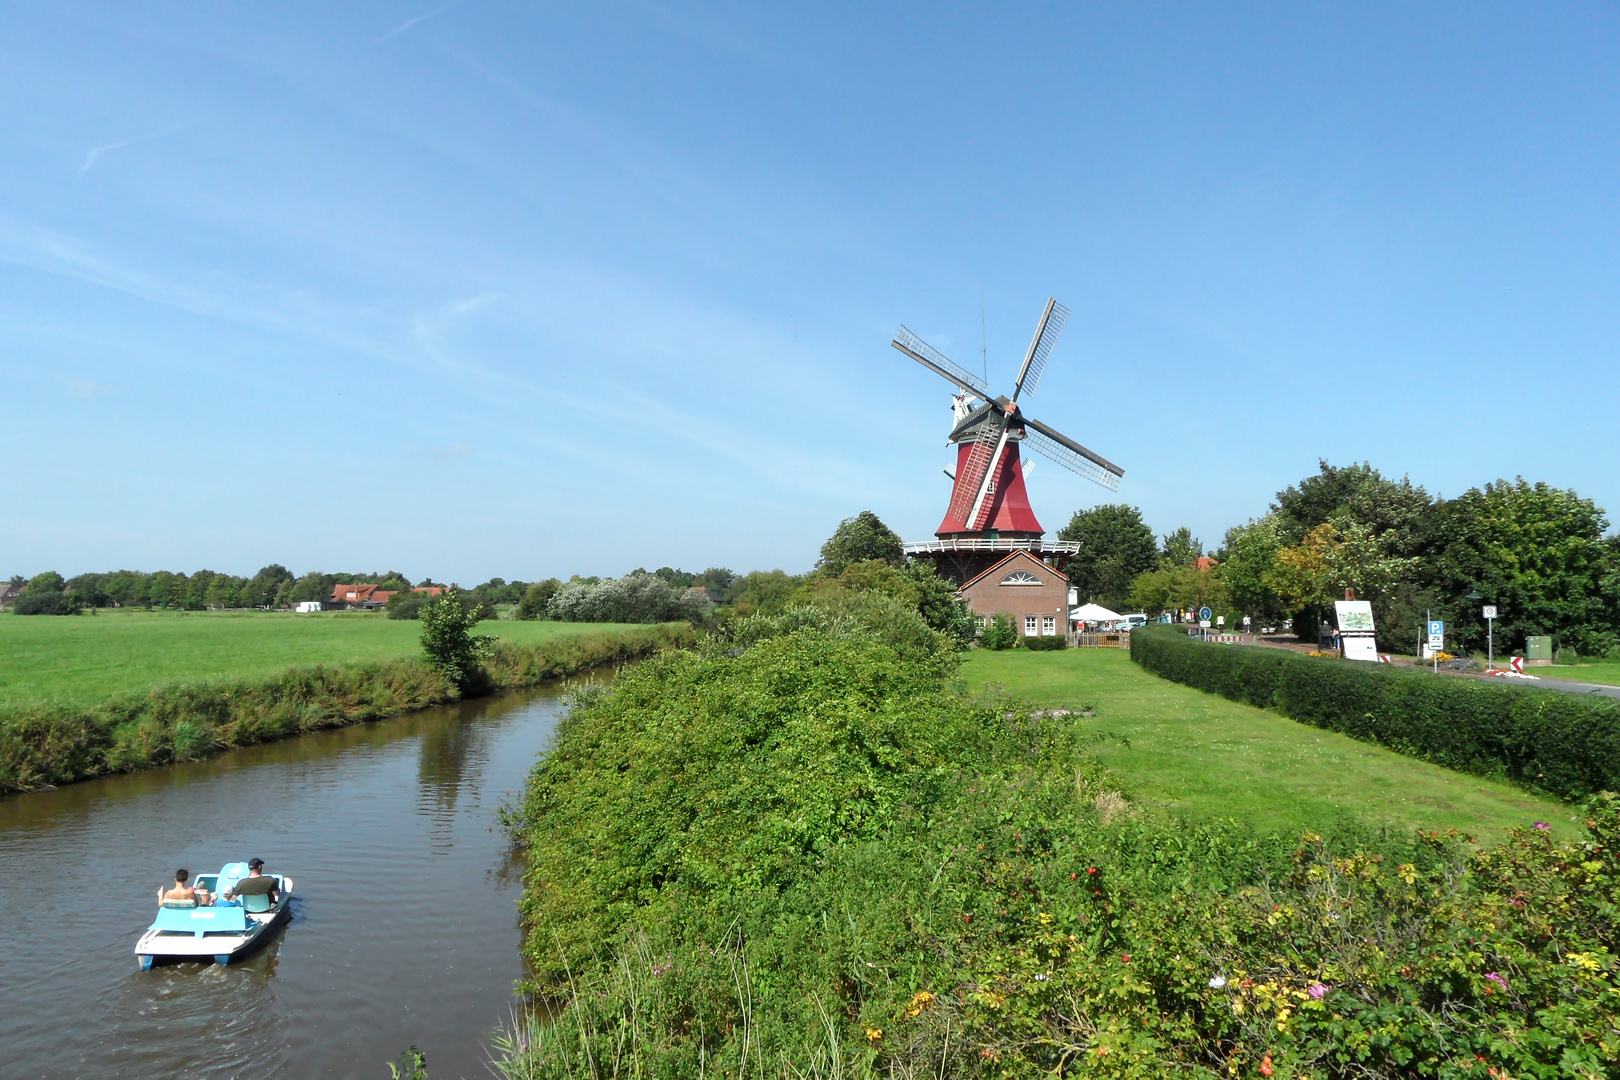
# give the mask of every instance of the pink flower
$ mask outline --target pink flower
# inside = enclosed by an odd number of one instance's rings
[[[1550,824],[1543,822],[1536,822],[1533,827],[1538,830],[1546,831],[1551,829]]]
[[[1508,986],[1507,980],[1499,972],[1487,972],[1484,977],[1498,984],[1505,990]]]
[[[1330,987],[1318,982],[1310,985],[1307,989],[1309,996],[1315,1000],[1320,1000],[1324,998],[1329,991]]]

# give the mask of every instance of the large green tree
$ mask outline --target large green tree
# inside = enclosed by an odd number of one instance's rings
[[[874,559],[880,559],[898,568],[905,564],[901,538],[869,510],[842,521],[835,532],[821,548],[817,570],[831,576],[839,576],[850,565]]]
[[[1160,569],[1169,569],[1194,566],[1199,558],[1204,554],[1201,541],[1192,535],[1191,529],[1185,525],[1161,538],[1160,561]]]
[[[1132,583],[1138,575],[1156,569],[1161,554],[1153,532],[1143,521],[1137,508],[1121,504],[1107,504],[1087,510],[1077,511],[1058,535],[1059,539],[1079,542],[1080,550],[1067,566],[1068,580],[1077,588],[1081,602],[1096,602],[1117,610],[1128,604]]]
[[[1398,557],[1413,555],[1421,545],[1424,521],[1434,502],[1424,489],[1404,477],[1399,481],[1390,480],[1367,463],[1339,467],[1320,460],[1318,473],[1278,493],[1272,508],[1280,538],[1286,547],[1300,544],[1308,532],[1332,520],[1341,528],[1352,522],[1367,526],[1380,539],[1387,554]]]
[[[1453,620],[1468,623],[1470,641],[1483,640],[1484,626],[1477,607],[1488,602],[1498,606],[1497,645],[1519,647],[1527,635],[1552,634],[1558,646],[1600,655],[1616,647],[1620,599],[1611,588],[1616,574],[1615,543],[1604,539],[1608,519],[1593,501],[1543,483],[1530,484],[1521,478],[1514,481],[1500,480],[1441,503],[1433,514],[1423,571],[1435,593],[1454,601]],[[1481,601],[1460,602],[1471,591],[1481,595]]]

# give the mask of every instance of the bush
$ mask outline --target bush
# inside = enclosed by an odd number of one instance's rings
[[[422,609],[435,598],[425,592],[401,591],[391,596],[385,606],[387,618],[412,620],[420,618]]]
[[[1500,776],[1569,799],[1620,788],[1620,702],[1590,699],[1547,689],[1501,685],[1379,665],[1302,657],[1286,650],[1201,643],[1169,628],[1149,626],[1132,633],[1131,656],[1142,667],[1171,680],[1263,708],[1271,708],[1301,722],[1340,732],[1461,771]]]
[[[459,590],[452,587],[421,610],[421,640],[427,661],[443,672],[463,693],[475,685],[481,675],[481,661],[490,655],[495,639],[487,636],[472,636],[469,631],[487,612],[481,603],[469,611]]]
[[[1061,650],[1067,647],[1067,639],[1061,635],[1051,636],[1026,636],[1021,639],[1021,645],[1025,648],[1032,651],[1052,651]]]
[[[994,650],[1003,650],[1015,647],[1018,641],[1018,635],[1011,615],[1004,613],[994,614],[980,636],[980,642],[984,647]]]
[[[588,622],[652,623],[683,621],[702,624],[712,612],[715,606],[706,596],[688,593],[686,589],[673,586],[654,574],[636,572],[617,579],[608,579],[596,582],[570,582],[562,586],[547,604],[546,617],[561,621]]]
[[[54,593],[46,592],[37,593],[30,591],[17,598],[13,604],[13,612],[18,615],[76,615],[80,613],[80,603],[75,597],[59,592]]]
[[[548,605],[563,585],[556,577],[530,584],[519,603],[516,615],[517,619],[532,621],[546,618]]]
[[[1620,816],[1611,797],[1591,800],[1580,841],[1556,842],[1547,829],[1523,829],[1500,846],[1471,856],[1455,835],[1390,836],[1349,823],[1294,839],[1261,833],[1236,822],[1197,824],[1140,815],[1091,753],[1095,723],[950,691],[938,672],[884,643],[806,626],[741,649],[715,646],[661,657],[577,702],[533,777],[514,825],[527,850],[522,910],[533,986],[563,1003],[495,1040],[506,1077],[652,1076],[1053,1077],[1485,1078],[1611,1075],[1620,1020],[1614,913],[1620,903]]]

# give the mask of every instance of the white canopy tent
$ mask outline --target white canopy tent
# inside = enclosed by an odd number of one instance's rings
[[[1105,622],[1119,619],[1121,616],[1117,613],[1095,603],[1089,603],[1069,610],[1070,621],[1087,622]]]

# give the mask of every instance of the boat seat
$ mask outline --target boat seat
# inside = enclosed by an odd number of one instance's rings
[[[242,894],[237,898],[246,913],[266,913],[273,909],[268,894]]]
[[[194,908],[198,906],[195,899],[162,899],[160,906],[164,908],[175,909],[181,909]]]

